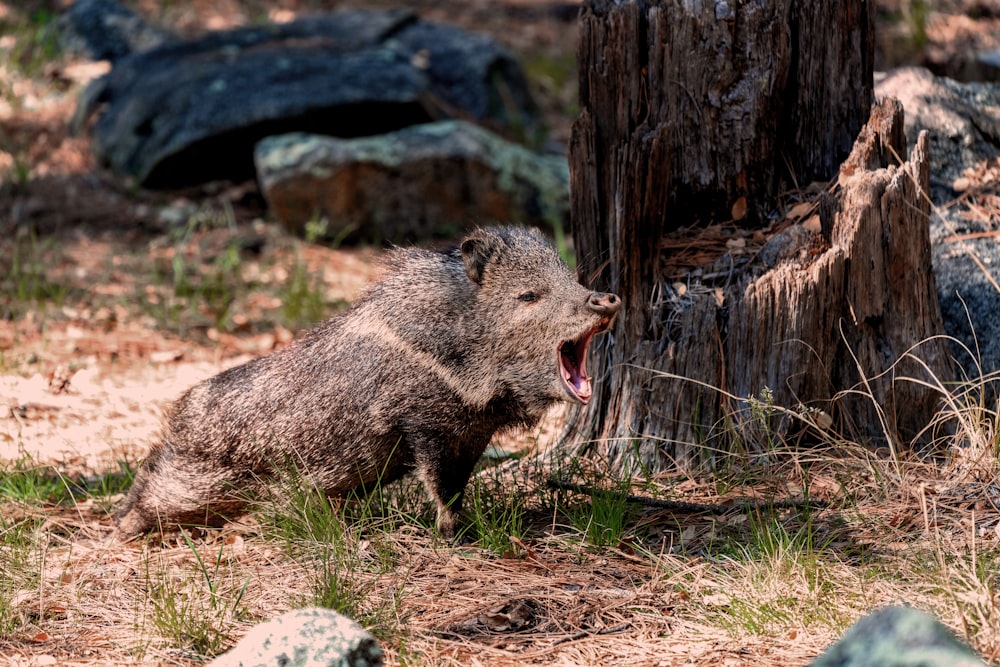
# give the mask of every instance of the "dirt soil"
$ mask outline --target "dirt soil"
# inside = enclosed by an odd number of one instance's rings
[[[161,410],[185,388],[228,367],[288,343],[310,319],[343,309],[378,272],[379,248],[362,247],[332,249],[290,237],[271,223],[255,184],[215,184],[187,191],[151,192],[137,189],[95,165],[85,138],[69,135],[67,128],[81,89],[107,66],[64,54],[47,57],[18,34],[0,34],[0,275],[0,328],[0,464],[29,458],[74,475],[92,476],[116,468],[118,461],[138,462],[157,435]],[[567,144],[576,102],[574,71],[576,3],[545,0],[417,0],[408,3],[424,16],[491,33],[528,63],[535,91],[555,142]],[[127,0],[125,4],[186,36],[267,19],[285,21],[305,12],[347,5],[331,0],[158,2],[154,0]],[[918,60],[932,50],[954,56],[955,43],[996,45],[997,19],[984,10],[979,19],[933,11],[921,35],[891,19],[880,43],[882,62],[898,62],[899,42],[911,44]],[[498,561],[491,576],[503,581],[517,571],[563,567],[566,591],[595,582],[609,590],[631,576],[626,559],[597,574],[574,563]],[[100,664],[99,651],[109,640],[83,637],[78,645],[55,649],[43,639],[25,644],[13,658],[17,664]],[[660,664],[681,664],[688,659],[701,664],[744,664],[737,651],[716,651],[717,645],[707,641],[693,648],[674,641]],[[65,6],[60,0],[0,1],[0,21],[16,24]],[[415,583],[433,590],[442,576],[462,577],[463,562],[456,557],[436,570],[423,568]],[[765,653],[775,665],[787,660],[779,647],[744,646],[747,665]],[[501,649],[492,647],[478,657],[456,647],[454,661],[489,659]],[[554,664],[572,658],[547,650],[529,659]],[[191,659],[159,653],[160,664],[192,664]],[[890,19],[904,9],[887,2],[881,15]],[[313,308],[289,314],[288,303],[313,303]],[[627,642],[618,644],[621,665],[630,662]],[[217,282],[224,287],[242,283],[231,296],[213,289]],[[618,659],[598,651],[589,657],[618,665]],[[110,516],[96,513],[96,523],[110,528]],[[671,631],[666,627],[651,627],[653,638]],[[361,7],[391,3],[360,2]],[[554,426],[541,433],[551,438]]]

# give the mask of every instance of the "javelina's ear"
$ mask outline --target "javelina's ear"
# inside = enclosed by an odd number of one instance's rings
[[[500,239],[482,230],[476,230],[461,242],[461,253],[466,272],[470,279],[480,285],[486,267],[499,250]]]

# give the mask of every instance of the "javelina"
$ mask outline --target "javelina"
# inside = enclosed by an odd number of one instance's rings
[[[566,399],[586,404],[591,396],[591,381],[586,372],[586,355],[591,337],[608,329],[621,304],[617,295],[590,291],[578,284],[546,239],[536,231],[511,226],[473,230],[456,248],[443,251],[399,249],[388,256],[389,271],[346,314],[328,320],[285,349],[228,370],[191,388],[169,409],[161,442],[152,449],[118,515],[120,534],[131,535],[165,525],[182,523],[217,524],[240,511],[248,489],[268,478],[282,462],[291,462],[328,495],[337,495],[391,481],[414,469],[437,506],[437,527],[443,535],[452,536],[463,493],[474,466],[495,432],[535,424],[552,403]]]

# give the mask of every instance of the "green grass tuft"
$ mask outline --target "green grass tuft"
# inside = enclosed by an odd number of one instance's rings
[[[0,256],[0,319],[16,319],[35,308],[48,305],[62,306],[70,291],[69,286],[52,278],[52,267],[58,263],[59,255],[57,248],[52,240],[40,241],[32,227],[18,227],[13,241]],[[0,250],[4,250],[2,243]]]
[[[627,501],[630,485],[628,480],[611,478],[609,487],[606,482],[591,487],[590,504],[573,505],[567,508],[568,516],[573,527],[580,533],[587,544],[597,548],[616,547],[622,544],[629,529],[629,524],[633,516],[635,508]]]
[[[309,327],[323,320],[330,312],[330,307],[317,280],[309,273],[305,263],[297,259],[283,288],[281,297],[282,305],[282,314],[287,325],[294,329]],[[337,304],[341,307],[347,304]]]
[[[38,587],[39,573],[35,558],[36,550],[36,535],[42,520],[35,518],[6,518],[0,514],[0,639],[13,638],[23,627],[26,621],[22,612],[17,603],[19,594],[26,590],[33,590]]]
[[[380,638],[396,636],[400,633],[399,610],[402,582],[397,580],[396,568],[402,560],[391,538],[392,531],[398,528],[405,517],[393,507],[393,498],[378,486],[362,497],[329,498],[300,473],[293,471],[285,474],[269,499],[259,504],[257,514],[265,528],[265,533],[280,544],[287,554],[302,568],[307,584],[308,595],[292,602],[301,606],[313,605],[331,609],[354,619]]]
[[[251,578],[237,579],[232,568],[223,568],[224,545],[220,546],[213,561],[206,561],[186,530],[182,535],[185,543],[195,558],[191,570],[171,566],[161,560],[153,563],[153,557],[147,553],[145,574],[147,601],[151,608],[151,622],[162,636],[171,640],[179,647],[192,651],[201,657],[213,657],[223,652],[231,644],[230,628],[233,623],[247,617],[248,613],[241,604]]]
[[[10,53],[10,62],[21,75],[30,78],[42,77],[44,67],[58,57],[60,53],[58,34],[55,24],[57,14],[46,9],[39,9],[26,15],[11,13],[9,18],[0,21],[0,34],[12,35],[16,37],[13,48]]]
[[[61,504],[71,501],[73,496],[70,482],[51,466],[39,465],[29,458],[25,457],[0,470],[0,497],[35,506]]]
[[[469,537],[476,539],[479,547],[497,556],[503,556],[517,553],[519,549],[518,544],[526,538],[525,517],[525,489],[497,479],[487,482],[477,475],[472,478],[465,493],[465,519]]]

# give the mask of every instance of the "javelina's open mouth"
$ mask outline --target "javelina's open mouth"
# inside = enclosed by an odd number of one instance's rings
[[[560,375],[564,385],[572,398],[584,404],[588,403],[592,394],[591,378],[586,373],[586,361],[589,344],[594,335],[606,331],[613,320],[613,316],[605,316],[592,328],[576,339],[568,339],[561,342],[558,347],[558,356]]]

